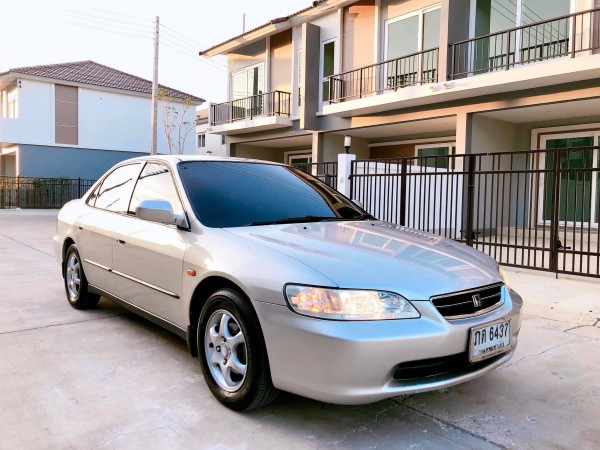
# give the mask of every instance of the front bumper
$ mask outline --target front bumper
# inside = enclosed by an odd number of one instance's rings
[[[255,303],[260,320],[267,348],[273,384],[279,389],[314,399],[337,404],[364,404],[399,395],[440,389],[468,381],[478,377],[509,360],[516,349],[518,333],[521,325],[520,313],[522,299],[516,292],[503,289],[504,304],[500,308],[478,317],[447,322],[429,301],[412,302],[422,315],[419,319],[344,322],[316,319],[298,315],[283,306],[260,302]],[[439,358],[468,352],[469,331],[472,327],[502,319],[511,320],[511,349],[507,352],[467,367],[436,375],[397,381],[393,376],[397,366],[402,363]]]

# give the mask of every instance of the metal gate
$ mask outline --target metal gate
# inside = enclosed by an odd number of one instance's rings
[[[485,252],[504,265],[542,270],[553,272],[600,277],[600,235],[598,226],[600,210],[600,152],[597,146],[562,149],[388,159],[355,161],[351,167],[352,198],[360,200],[367,211],[380,219],[457,240]]]

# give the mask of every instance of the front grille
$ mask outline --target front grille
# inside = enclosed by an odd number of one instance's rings
[[[501,295],[502,283],[496,284],[476,289],[431,298],[431,301],[443,317],[449,320],[477,316],[498,308],[502,303]],[[476,305],[476,300],[480,300],[480,304]]]
[[[489,364],[504,356],[503,354],[474,363],[470,363],[468,353],[463,353],[437,358],[406,362],[396,366],[393,375],[394,380],[404,381],[445,374],[466,369],[476,370]]]

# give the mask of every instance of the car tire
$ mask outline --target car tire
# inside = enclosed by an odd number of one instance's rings
[[[77,309],[87,309],[95,307],[100,300],[100,296],[89,292],[89,288],[81,262],[81,258],[76,247],[73,243],[66,251],[63,274],[65,290],[67,298],[71,306]]]
[[[197,339],[200,362],[206,383],[217,400],[230,409],[238,411],[250,410],[265,405],[275,399],[278,392],[272,384],[266,349],[258,321],[252,306],[239,292],[231,289],[221,289],[211,295],[204,305],[199,318]]]

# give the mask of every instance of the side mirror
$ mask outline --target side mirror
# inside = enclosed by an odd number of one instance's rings
[[[352,199],[352,202],[356,205],[362,209],[364,209],[363,205],[361,201],[357,199]]]
[[[142,200],[136,208],[136,216],[144,220],[170,225],[176,225],[181,227],[188,228],[189,225],[185,216],[178,216],[174,215],[170,202],[163,200]]]

